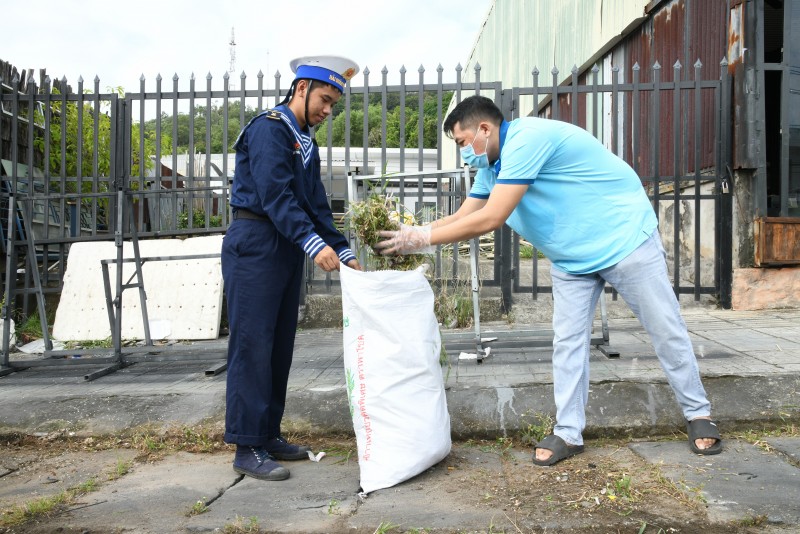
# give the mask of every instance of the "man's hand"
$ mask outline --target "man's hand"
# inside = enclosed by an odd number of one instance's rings
[[[357,259],[352,259],[354,260],[350,260],[347,264],[347,266],[355,270],[361,271],[363,270],[359,263]]]
[[[339,269],[340,261],[338,256],[330,246],[325,246],[314,258],[315,264],[326,272],[330,272]]]
[[[401,224],[399,230],[393,231],[383,231],[379,232],[380,236],[385,239],[374,245],[375,250],[385,255],[392,254],[430,254],[436,250],[430,245],[431,233],[431,225],[417,226],[412,226]]]

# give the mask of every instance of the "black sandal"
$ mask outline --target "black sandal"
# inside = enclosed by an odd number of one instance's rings
[[[532,461],[535,465],[544,466],[551,466],[561,461],[578,454],[584,451],[584,445],[569,445],[561,438],[555,435],[551,435],[538,442],[534,448],[534,452]],[[535,452],[538,448],[552,451],[553,454],[546,460],[537,460]]]
[[[722,450],[722,439],[716,424],[712,421],[708,419],[695,419],[691,421],[687,421],[687,430],[689,445],[692,451],[697,454],[704,455],[712,455],[719,454]],[[716,439],[716,442],[710,447],[703,449],[696,446],[695,439]]]

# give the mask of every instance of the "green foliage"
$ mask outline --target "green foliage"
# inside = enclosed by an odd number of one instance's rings
[[[528,420],[530,414],[526,413],[521,417],[521,439],[523,443],[532,445],[544,439],[547,435],[552,434],[554,424],[554,420],[551,415],[542,413],[537,413],[533,415],[533,421]]]
[[[206,228],[206,214],[204,210],[196,209],[192,209],[192,228]],[[188,221],[188,211],[183,211],[178,214],[178,229],[185,229],[189,228]],[[211,215],[209,218],[209,222],[208,227],[222,227],[222,215]]]
[[[418,100],[415,93],[408,93],[406,99],[405,120],[401,122],[401,112],[399,96],[395,94],[395,98],[387,98],[386,125],[386,147],[391,148],[408,147],[406,148],[419,148],[419,117]],[[423,110],[423,148],[436,148],[439,130],[437,110],[438,104],[436,93],[428,93],[424,95]],[[367,147],[382,147],[382,104],[379,95],[372,95],[367,111],[368,118]],[[364,147],[364,115],[363,100],[357,94],[351,102],[350,125],[350,147]],[[345,131],[346,116],[343,103],[337,104],[332,117],[331,134],[332,146],[345,146]],[[317,128],[316,137],[318,143],[322,146],[328,145],[328,126],[326,122]],[[443,95],[443,107],[450,99],[453,93],[449,92]],[[401,141],[401,124],[405,125],[404,134]]]
[[[217,104],[212,104],[210,108],[205,106],[195,106],[193,113],[180,113],[175,117],[162,112],[161,117],[157,119],[153,119],[145,123],[145,131],[150,135],[155,136],[157,122],[161,127],[161,134],[165,141],[162,145],[162,154],[173,154],[173,137],[175,153],[216,153],[231,152],[233,144],[243,126],[258,113],[256,109],[246,106],[244,112],[244,122],[241,122],[241,102],[237,100],[228,102],[227,107]],[[207,151],[206,140],[206,132],[207,118],[210,122],[210,144]],[[224,146],[224,127],[226,115],[228,120],[227,137],[227,147]]]

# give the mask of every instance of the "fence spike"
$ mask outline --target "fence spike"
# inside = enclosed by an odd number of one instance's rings
[[[399,74],[406,74],[407,72],[407,71],[404,65],[402,65],[399,72],[401,73]]]
[[[444,69],[440,62],[439,64],[436,70],[437,70],[438,73],[442,73],[444,70]]]
[[[694,65],[695,68],[702,68],[703,65],[700,59],[698,58]]]
[[[223,80],[228,81],[230,77],[228,72],[226,71],[224,75],[223,76]]]
[[[84,82],[84,81],[82,77],[83,76],[79,76],[78,82],[79,84]],[[62,79],[62,81],[65,85],[67,82],[67,80],[65,76]]]
[[[632,68],[633,71],[637,71],[641,70],[641,66],[640,68],[638,61],[637,63],[636,61]]]
[[[146,79],[143,73],[140,76],[139,80],[140,82],[144,82]]]
[[[573,74],[577,74],[578,72],[578,68],[576,64],[574,64],[572,70],[571,68],[571,73]]]
[[[363,73],[366,77],[367,76],[371,73],[370,72],[369,68],[365,66],[364,71],[363,69]]]
[[[257,78],[262,79],[264,76],[263,72],[260,69],[257,74]]]
[[[540,73],[539,68],[535,66],[531,73],[534,76],[538,76]]]
[[[463,71],[463,68],[460,62],[459,62],[456,67],[456,72],[460,72]]]
[[[196,78],[194,72],[192,72],[190,76],[190,81],[194,82],[195,80],[196,82]]]
[[[551,71],[551,74],[555,75],[559,74],[559,72],[558,68],[554,66]]]
[[[385,75],[389,72],[385,64],[380,72]]]
[[[425,72],[425,69],[423,65],[421,63],[419,69],[418,67],[418,72],[421,74]]]
[[[177,82],[179,79],[178,75],[176,74],[178,73],[174,73],[173,78],[172,77],[173,82]]]
[[[720,66],[723,67],[727,67],[729,63],[728,62],[726,57],[723,57],[720,63]]]
[[[591,70],[592,73],[598,73],[600,69],[599,68],[597,64],[594,64],[594,65]]]
[[[156,81],[160,83],[163,79],[160,73],[158,73],[156,77]]]
[[[681,69],[682,68],[682,64],[681,64],[680,60],[677,60],[673,66],[673,68],[677,69]]]
[[[660,70],[661,68],[661,66],[657,59],[652,68],[655,70]]]
[[[213,78],[211,72],[209,71],[206,77],[207,81],[211,81]]]

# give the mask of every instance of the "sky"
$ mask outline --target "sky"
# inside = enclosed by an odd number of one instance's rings
[[[0,41],[0,58],[21,69],[36,69],[45,68],[51,79],[65,77],[74,90],[81,75],[85,88],[93,88],[95,76],[99,77],[101,93],[112,87],[122,87],[127,92],[138,92],[142,74],[146,80],[146,91],[154,91],[157,74],[163,78],[162,89],[171,91],[173,75],[180,77],[179,91],[188,90],[189,77],[194,74],[198,90],[204,90],[208,73],[213,77],[212,90],[222,89],[222,78],[231,66],[231,34],[234,30],[236,84],[242,71],[248,76],[248,88],[254,88],[259,70],[272,88],[276,70],[285,78],[291,76],[289,60],[306,55],[343,55],[370,70],[370,84],[380,83],[383,66],[389,70],[389,83],[398,83],[400,67],[406,66],[406,83],[417,83],[419,65],[424,66],[426,83],[436,79],[436,69],[441,63],[446,81],[453,81],[455,65],[465,66],[493,0],[304,0],[298,1],[192,0],[143,0],[133,3],[118,3],[105,0],[39,0],[33,3],[17,1],[4,2],[3,19],[18,23],[4,24]],[[364,84],[361,72],[355,78],[357,86]]]

